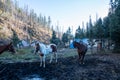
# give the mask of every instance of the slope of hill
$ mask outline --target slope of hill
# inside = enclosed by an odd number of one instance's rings
[[[45,43],[49,43],[49,41],[52,35],[52,31],[49,27],[48,29],[48,25],[46,25],[44,26],[33,19],[32,20],[27,18],[32,17],[30,16],[25,14],[23,10],[22,12],[21,10],[19,7],[16,11],[15,8],[13,8],[12,13],[9,11],[4,11],[0,16],[0,40],[11,40],[11,39],[13,36],[13,30],[14,30],[20,40],[24,40],[22,39],[30,41],[34,40],[38,40]],[[24,18],[28,20],[25,21]],[[13,7],[15,7],[14,5]],[[22,16],[21,14],[22,13]]]

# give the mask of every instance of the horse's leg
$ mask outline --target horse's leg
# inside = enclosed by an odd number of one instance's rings
[[[57,62],[57,52],[55,52],[56,64]]]
[[[83,52],[82,52],[78,50],[78,52],[80,63],[81,64],[84,57]]]
[[[80,61],[81,59],[81,52],[78,51],[79,59]]]
[[[83,54],[82,52],[81,63],[82,64],[84,64],[83,60],[84,62],[84,57],[86,52],[84,52]]]
[[[52,62],[53,54],[54,53],[51,53],[50,64]]]
[[[45,69],[45,54],[43,57],[43,66]]]
[[[77,50],[79,58],[77,59],[80,59],[80,54],[79,50]]]
[[[43,56],[40,56],[40,68],[42,65],[43,60],[42,62],[43,59]]]

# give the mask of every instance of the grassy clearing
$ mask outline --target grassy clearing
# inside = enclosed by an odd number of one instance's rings
[[[17,62],[18,61],[29,60],[33,60],[37,58],[38,56],[33,54],[32,51],[34,49],[30,48],[26,48],[22,49],[18,49],[16,54],[12,55],[14,54],[10,54],[10,52],[4,52],[4,53],[0,55],[0,60],[9,60]]]
[[[12,55],[14,54],[10,54],[10,52],[4,52],[4,53],[0,55],[0,61],[6,61],[19,62],[32,61],[36,61],[40,60],[39,57],[39,56],[37,53],[35,56],[34,52],[33,54],[34,50],[33,48],[25,48],[21,49],[18,49],[16,54]],[[58,58],[63,58],[77,55],[77,53],[75,49],[65,49],[63,50],[58,50]],[[50,54],[49,54],[45,57],[48,59],[50,59]]]
[[[63,57],[64,58],[72,56],[74,57],[74,56],[78,55],[77,50],[75,49],[64,49],[63,51],[58,53],[58,56],[59,58]]]
[[[33,48],[24,48],[22,49],[18,49],[16,54],[13,55],[8,52],[4,52],[4,53],[0,55],[0,61],[7,61],[5,62],[9,61],[10,63],[10,61],[15,62],[19,62],[32,61],[36,61],[40,60],[39,57],[39,56],[37,53],[35,56],[34,52],[33,54],[34,50]],[[73,56],[73,57],[77,55],[78,55],[77,50],[76,49],[72,49],[67,48],[63,49],[59,49],[58,52],[58,58],[64,58]],[[45,57],[48,59],[50,59],[50,54],[49,54]],[[87,54],[91,54],[91,51],[89,50],[88,49]]]

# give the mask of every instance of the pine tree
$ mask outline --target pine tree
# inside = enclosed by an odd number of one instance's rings
[[[56,33],[53,29],[52,37],[50,41],[50,42],[55,44],[58,45],[60,43],[60,39],[56,37]]]
[[[62,42],[63,40],[64,46],[69,40],[68,41],[68,36],[65,32],[62,37]]]
[[[96,35],[98,39],[102,39],[104,36],[104,30],[102,20],[100,17],[96,23],[96,27],[97,31],[96,29]]]
[[[89,38],[89,26],[87,21],[86,26],[86,37]]]
[[[110,22],[109,17],[105,17],[103,20],[104,33],[104,38],[109,39],[110,37],[110,33],[109,35],[110,31],[110,26],[109,28]]]
[[[68,41],[70,45],[70,40],[73,39],[72,31],[70,27],[69,27],[67,31],[66,30],[67,37],[68,35]]]
[[[92,40],[93,38],[93,27],[91,17],[90,15],[89,20],[89,30],[90,28],[89,35],[89,39]]]
[[[120,0],[115,0],[113,3],[112,8],[113,10],[111,11],[113,11],[110,15],[109,13],[110,20],[111,34],[111,38],[115,43],[114,51],[120,52]]]
[[[93,28],[91,16],[89,18],[89,25],[88,23],[89,29],[89,37],[88,35],[89,39],[89,43],[91,47],[91,55],[93,52],[93,44],[94,46],[93,37]]]
[[[78,39],[82,38],[81,32],[82,33],[79,25],[77,30],[76,28],[75,38]]]
[[[12,41],[14,46],[17,47],[17,45],[20,41],[20,40],[17,35],[15,31],[13,30],[12,29],[13,34]]]
[[[48,28],[50,28],[51,23],[51,19],[49,15],[48,20]]]

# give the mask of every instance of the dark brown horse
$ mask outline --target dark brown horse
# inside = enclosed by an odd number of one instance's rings
[[[12,41],[11,43],[4,45],[0,46],[0,54],[1,54],[5,51],[9,51],[10,52],[15,53],[15,50],[13,46]]]
[[[73,44],[74,48],[77,48],[77,52],[78,52],[80,63],[83,64],[84,57],[87,51],[87,45],[85,43],[81,42],[79,42],[73,41]]]

